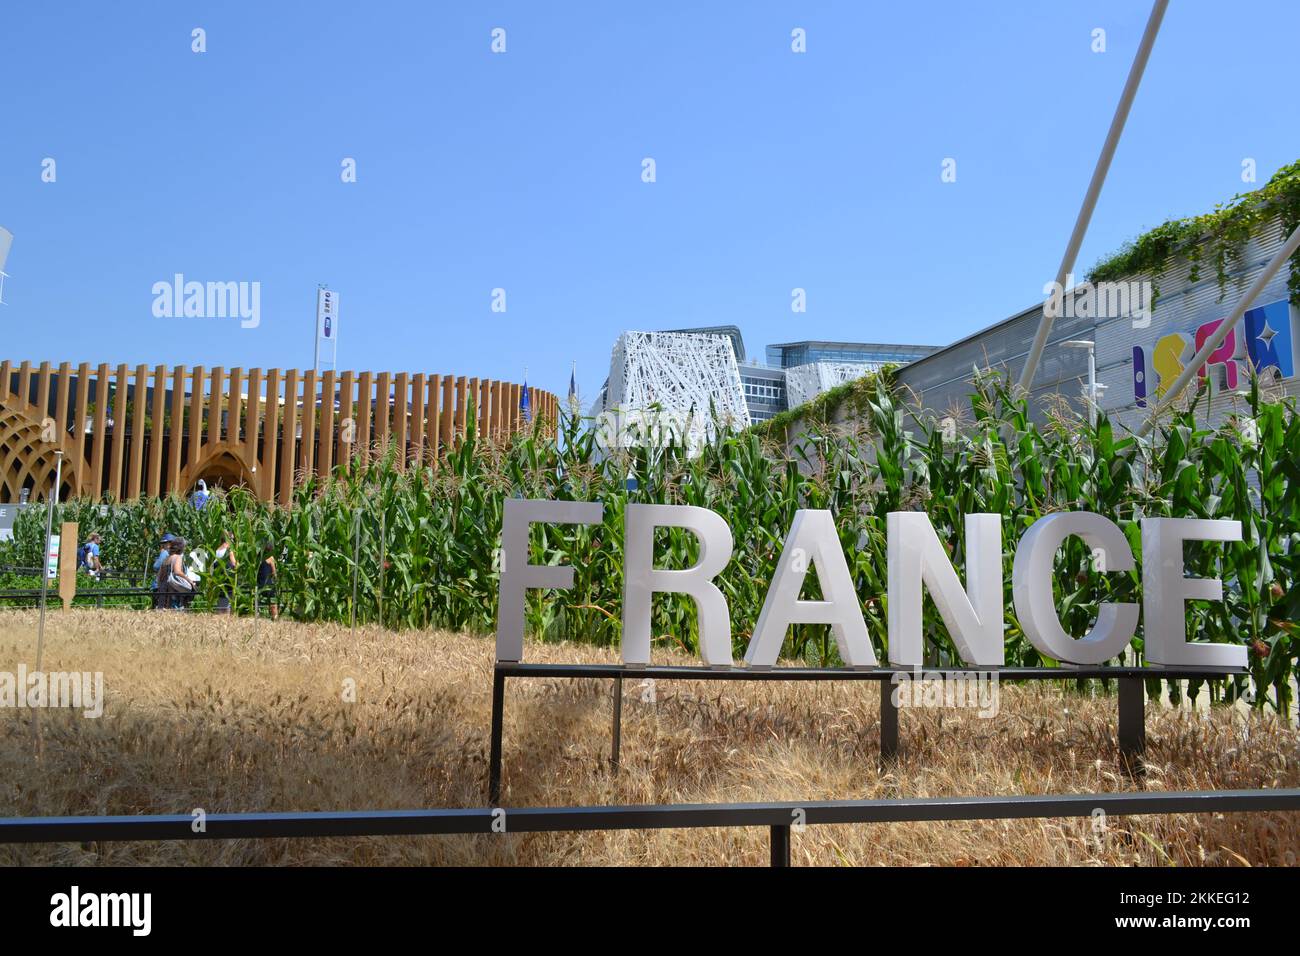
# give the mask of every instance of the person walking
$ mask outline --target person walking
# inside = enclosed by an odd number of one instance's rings
[[[223,532],[223,544],[216,551],[212,569],[218,576],[217,584],[218,594],[215,610],[218,614],[230,614],[234,597],[235,577],[238,565],[230,532]]]
[[[183,538],[175,537],[168,543],[168,555],[161,564],[156,578],[158,591],[166,606],[177,609],[186,609],[193,598],[195,589],[194,582],[187,576],[184,565],[184,554],[185,542]]]
[[[161,538],[159,552],[152,564],[153,579],[150,586],[154,594],[153,605],[155,609],[171,608],[171,597],[160,588],[159,577],[159,572],[163,564],[170,555],[170,543],[176,536],[170,533],[164,533]]]
[[[97,533],[92,533],[80,550],[78,556],[78,570],[84,569],[91,576],[96,578],[103,569],[100,556],[101,536]]]
[[[257,570],[257,588],[260,596],[260,600],[269,606],[271,619],[278,620],[278,599],[276,585],[276,580],[278,576],[278,569],[274,553],[274,542],[270,539],[266,539],[262,545],[262,559]]]

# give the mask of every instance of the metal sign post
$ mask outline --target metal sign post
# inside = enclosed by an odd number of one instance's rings
[[[352,594],[350,619],[351,635],[355,639],[356,629],[356,622],[359,552],[362,512],[360,508],[355,511],[354,520],[354,547],[352,569]]]
[[[47,565],[46,573],[42,575],[36,663],[36,670],[40,672],[42,665],[46,607],[49,584],[51,574],[48,567],[50,550],[53,544],[52,528],[54,507],[58,497],[58,490],[61,484],[61,471],[63,452],[59,449],[56,453],[56,473],[53,487],[47,497],[47,522],[45,536],[45,549]]]
[[[621,690],[624,677],[645,681],[689,680],[694,681],[877,681],[880,689],[879,748],[879,769],[883,772],[900,759],[904,751],[900,741],[900,705],[893,697],[899,681],[916,678],[916,669],[888,667],[866,670],[850,668],[816,668],[785,666],[763,669],[735,667],[727,669],[687,665],[631,667],[620,664],[535,664],[498,661],[493,672],[487,796],[491,806],[501,801],[506,679],[615,679],[616,693],[611,742],[611,766],[616,773],[620,762],[622,712]],[[1118,687],[1116,749],[1121,769],[1132,778],[1145,775],[1145,681],[1154,676],[1167,680],[1239,676],[1249,671],[1226,668],[1177,667],[1155,670],[1139,666],[1102,666],[1064,668],[1013,666],[983,669],[966,667],[923,669],[923,679],[945,681],[995,675],[999,682],[1099,680],[1115,680]]]

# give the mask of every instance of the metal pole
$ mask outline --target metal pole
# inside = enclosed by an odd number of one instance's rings
[[[889,680],[881,679],[879,683],[880,693],[880,765],[882,770],[898,758],[900,749],[899,744],[899,717],[898,708],[893,699],[893,683]]]
[[[339,325],[340,314],[338,304],[338,299],[336,295],[334,298],[334,318],[331,339],[332,346],[330,359],[331,363],[331,368],[337,370],[338,366],[337,356]]]
[[[490,742],[488,794],[489,803],[495,806],[500,801],[502,756],[503,717],[505,682],[506,676],[500,669],[495,668],[493,678]]]
[[[1164,814],[1300,812],[1300,788],[1251,790],[1174,792],[1160,791],[981,797],[942,797],[788,803],[538,807],[518,807],[509,811],[511,833],[539,833],[746,827],[793,828],[792,812],[803,809],[807,825],[886,824],[913,822],[1087,818],[1099,809],[1114,817]],[[0,818],[0,844],[52,842],[175,841],[422,835],[491,833],[499,817],[498,807],[207,814],[207,827],[196,833],[191,814],[48,817],[26,816]],[[786,834],[772,834],[782,841]]]
[[[359,546],[362,511],[358,508],[355,513],[354,556],[352,571],[351,631],[355,638],[356,622],[356,612],[358,581]]]
[[[1300,227],[1297,227],[1254,282],[1226,320],[1222,322],[1213,334],[1183,369],[1174,382],[1164,393],[1155,409],[1135,433],[1140,437],[1149,433],[1161,413],[1167,410],[1190,381],[1205,364],[1211,354],[1219,348],[1253,303],[1287,260],[1300,248]]]
[[[322,286],[318,284],[317,314],[314,316],[313,323],[314,353],[314,363],[313,367],[316,375],[319,376],[320,354],[319,320],[320,298],[320,291]]]
[[[258,636],[260,624],[260,596],[261,590],[260,581],[255,578],[253,609],[254,611],[254,640]],[[258,569],[260,572],[260,565],[263,558],[259,553],[258,558]]]
[[[1091,429],[1095,431],[1097,424],[1097,417],[1098,413],[1097,402],[1098,397],[1097,390],[1095,348],[1095,344],[1088,347],[1088,398],[1089,420]]]
[[[380,558],[378,571],[379,577],[379,584],[377,600],[378,622],[381,628],[384,626],[383,612],[384,580],[384,566],[386,559],[386,512],[380,511]]]
[[[1132,776],[1141,776],[1145,769],[1141,759],[1145,751],[1145,680],[1140,677],[1120,677],[1118,681],[1118,734],[1121,765]]]
[[[613,772],[617,774],[620,768],[621,746],[621,724],[623,704],[623,678],[621,674],[615,677],[614,686],[611,764]]]
[[[42,582],[38,631],[38,642],[36,660],[36,671],[41,671],[43,656],[43,648],[49,576],[48,564],[52,532],[53,514],[61,483],[61,466],[64,453],[60,450],[56,450],[56,472],[54,484],[47,501],[47,522],[45,538],[44,563],[42,570]]]
[[[1156,0],[1148,21],[1086,194],[1056,277],[1057,287],[1063,290],[1072,271],[1081,245],[1148,60],[1169,0]],[[1056,315],[1048,303],[1044,305],[1044,313],[1018,383],[1021,391],[1028,392],[1035,374]]]
[[[47,497],[47,520],[42,577],[38,631],[38,640],[35,671],[42,672],[43,662],[43,649],[49,576],[48,564],[52,531],[53,508],[58,498],[59,489],[61,485],[61,467],[63,454],[62,450],[56,450],[56,474],[53,488]],[[43,755],[43,741],[40,725],[40,708],[32,708],[32,732],[35,754],[38,759]]]
[[[771,825],[770,830],[770,861],[772,867],[791,867],[791,825]]]

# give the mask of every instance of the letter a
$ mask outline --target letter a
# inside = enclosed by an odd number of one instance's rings
[[[779,558],[775,577],[769,589],[745,657],[746,662],[752,667],[768,667],[775,664],[790,623],[830,624],[842,659],[850,667],[870,667],[878,664],[869,640],[861,608],[835,527],[833,516],[829,510],[798,510]],[[807,601],[798,599],[809,565],[815,565],[825,601]]]

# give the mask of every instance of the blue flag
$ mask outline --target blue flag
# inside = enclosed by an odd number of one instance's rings
[[[525,380],[521,390],[520,409],[524,422],[531,422],[531,409],[529,393],[529,388]]]

